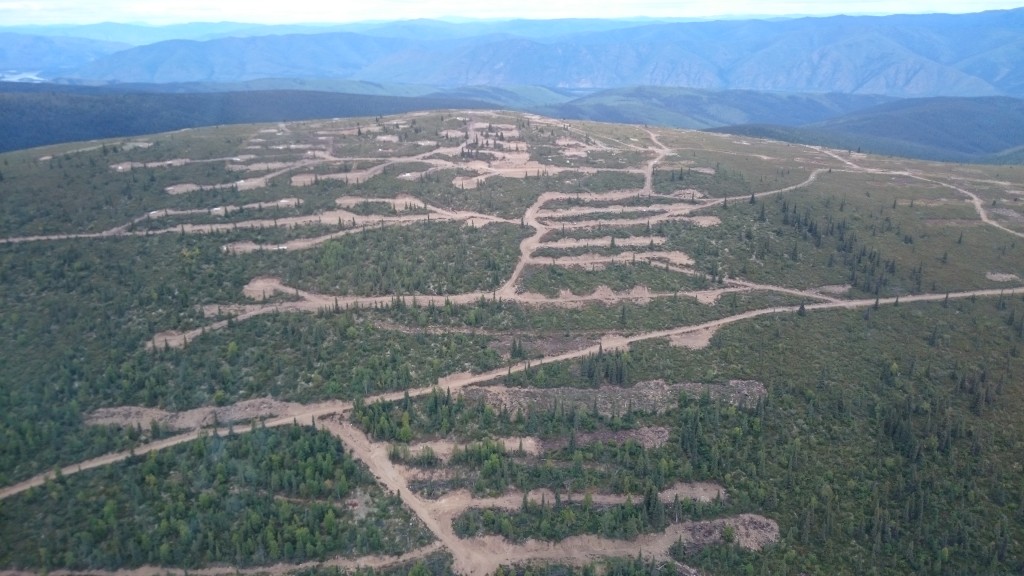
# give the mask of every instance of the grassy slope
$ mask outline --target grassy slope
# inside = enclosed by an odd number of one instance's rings
[[[937,160],[968,162],[1019,163],[1019,151],[1024,142],[1024,100],[1009,98],[933,98],[891,102],[821,122],[794,127],[782,126],[778,123],[729,126],[715,131],[868,152]]]

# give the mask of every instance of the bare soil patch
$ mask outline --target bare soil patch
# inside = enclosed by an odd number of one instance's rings
[[[722,541],[725,527],[732,527],[735,543],[747,549],[757,550],[779,539],[779,527],[774,521],[758,515],[745,514],[735,517],[706,521],[687,522],[670,525],[664,533],[643,535],[634,540],[616,540],[590,536],[571,537],[556,543],[532,540],[519,544],[510,542],[498,536],[475,538],[462,541],[468,546],[489,552],[488,556],[475,558],[473,563],[461,565],[470,574],[476,576],[492,572],[500,565],[518,564],[534,562],[555,562],[574,565],[583,565],[605,557],[614,556],[633,556],[642,550],[643,557],[669,561],[669,549],[677,542],[681,542],[691,550],[695,551]]]
[[[99,409],[87,415],[85,421],[88,426],[113,425],[127,427],[140,427],[146,430],[154,421],[166,429],[175,430],[189,430],[221,424],[246,423],[256,419],[267,418],[302,412],[303,406],[298,404],[282,402],[268,397],[244,401],[229,406],[217,407],[205,407],[187,411],[174,413],[154,408],[127,406]]]
[[[369,202],[375,203],[390,204],[396,211],[403,211],[407,209],[426,209],[428,205],[418,198],[407,195],[401,195],[394,198],[368,198],[348,196],[339,197],[334,201],[340,208],[351,208]]]
[[[764,385],[758,381],[746,380],[731,380],[724,383],[681,383],[672,385],[678,390],[684,391],[693,396],[708,394],[712,399],[725,401],[733,405],[751,407],[768,393]]]
[[[599,443],[613,442],[619,444],[623,444],[630,441],[635,442],[647,448],[654,448],[662,446],[668,441],[670,433],[668,429],[661,427],[646,427],[630,430],[613,431],[611,430],[576,434],[576,443],[581,446]],[[569,440],[564,438],[545,441],[542,444],[545,451],[561,449],[569,445]]]
[[[1021,280],[1020,276],[1016,274],[1006,273],[998,273],[990,271],[986,273],[986,279],[996,282],[1017,282]]]
[[[700,227],[711,227],[720,225],[721,221],[719,217],[715,216],[693,216],[686,218],[686,220]]]
[[[681,392],[696,396],[707,393],[712,399],[721,400],[740,406],[751,406],[766,394],[765,386],[759,382],[734,380],[724,383],[683,383],[669,384],[662,380],[640,382],[631,388],[604,386],[596,389],[578,388],[553,388],[547,389],[469,386],[463,391],[468,400],[481,400],[497,410],[512,412],[542,409],[552,409],[556,402],[566,409],[577,409],[588,412],[596,411],[605,416],[621,415],[629,409],[650,413],[659,413],[675,405]]]
[[[925,219],[923,221],[925,225],[930,226],[963,227],[972,227],[984,224],[981,220],[967,219]]]
[[[991,210],[992,214],[1000,216],[1007,220],[1010,220],[1016,223],[1024,221],[1024,215],[1014,210],[1006,208],[1000,208],[998,209]]]
[[[179,195],[200,190],[202,188],[196,184],[186,183],[169,186],[165,188],[165,192],[172,195]]]
[[[537,248],[569,248],[590,247],[595,246],[599,247],[622,246],[636,246],[659,245],[664,244],[668,238],[657,236],[642,236],[626,238],[615,238],[608,236],[599,238],[583,239],[567,238],[556,241],[539,244]]]
[[[839,295],[848,293],[852,287],[849,285],[826,285],[818,288],[814,291],[824,294],[832,294]]]
[[[724,295],[728,293],[747,290],[744,288],[726,288],[722,289],[718,289],[699,291],[689,292],[688,295],[690,295],[697,299],[701,304],[708,305],[714,305]]]
[[[571,351],[583,349],[597,344],[597,339],[567,333],[562,335],[537,336],[533,335],[527,338],[513,335],[503,335],[494,337],[489,347],[498,352],[505,358],[511,358],[511,353],[513,340],[518,340],[522,346],[524,351],[528,357],[556,355]]]
[[[674,346],[692,349],[696,350],[705,348],[710,345],[711,340],[716,330],[715,328],[705,328],[686,333],[674,334],[669,337],[669,342]]]
[[[465,449],[467,445],[448,440],[442,439],[418,443],[409,445],[409,452],[414,455],[420,453],[424,448],[428,448],[441,460],[447,462],[456,449]],[[511,452],[522,450],[524,454],[534,456],[541,454],[543,450],[541,441],[534,437],[502,437],[494,440],[503,444],[506,451]]]

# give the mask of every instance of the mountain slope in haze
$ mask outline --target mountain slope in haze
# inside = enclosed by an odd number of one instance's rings
[[[574,100],[575,96],[572,91],[554,89],[541,86],[468,86],[441,91],[429,96],[447,98],[461,98],[487,102],[498,107],[510,109],[537,111],[549,106],[556,106]]]
[[[105,22],[101,23],[78,25],[40,25],[0,26],[0,33],[6,32],[47,37],[65,37],[94,40],[124,44],[126,48],[130,46],[139,46],[164,41],[185,39],[196,40],[209,40],[222,37],[260,35],[283,33],[284,27],[265,27],[239,23],[226,22],[210,23],[201,22],[158,26]]]
[[[370,63],[400,50],[411,48],[411,42],[345,33],[314,35],[291,35],[250,38],[230,38],[206,42],[180,40],[164,42],[131,49],[91,63],[79,70],[78,76],[100,81],[161,83],[174,82],[236,82],[266,78],[285,77],[297,78],[310,77],[349,78]]]
[[[32,72],[44,75],[60,75],[80,67],[92,61],[112,53],[129,48],[126,44],[70,37],[50,37],[0,32],[0,73],[7,71]]]
[[[770,123],[794,126],[816,122],[840,116],[856,110],[872,107],[891,99],[883,96],[832,94],[787,94],[741,90],[724,91],[658,87],[632,87],[598,92],[560,104],[534,109],[539,113],[553,117],[639,124],[652,124],[684,128],[702,129],[734,124],[757,123]]]
[[[947,98],[913,99],[890,102],[824,121],[795,127],[769,124],[751,124],[722,127],[713,131],[840,148],[877,153],[947,161],[1013,163],[1020,162],[1024,148],[1024,100],[1004,97],[981,98]]]
[[[451,87],[475,85],[540,85],[576,89],[597,89],[639,85],[797,92],[875,94],[902,97],[1024,95],[1024,38],[1024,8],[1020,9],[959,15],[932,15],[661,23],[641,25],[634,21],[620,21],[617,28],[594,30],[594,26],[562,24],[565,33],[552,35],[558,28],[520,21],[483,25],[422,22],[364,27],[359,33],[345,32],[219,39],[202,42],[163,42],[116,52],[78,70],[67,77],[93,82],[235,82],[267,77],[326,77]]]
[[[33,86],[16,86],[20,90],[0,91],[0,133],[6,135],[0,141],[0,152],[63,142],[138,135],[211,125],[285,121],[354,116],[374,116],[421,110],[487,107],[483,103],[466,99],[448,98],[405,98],[388,96],[327,93],[307,91],[262,91],[177,94],[155,93],[122,93],[80,88],[67,88],[62,91],[33,90]]]
[[[137,46],[172,40],[208,41],[220,38],[302,34],[306,35],[341,32],[357,33],[376,37],[420,40],[427,39],[437,40],[476,37],[490,35],[512,35],[530,38],[550,38],[590,32],[597,32],[650,23],[651,19],[624,20],[594,19],[496,20],[476,20],[457,22],[429,19],[358,22],[335,24],[257,24],[238,22],[197,22],[155,26],[109,22],[83,25],[32,25],[0,26],[0,33],[11,33],[49,37],[67,37],[105,41]]]

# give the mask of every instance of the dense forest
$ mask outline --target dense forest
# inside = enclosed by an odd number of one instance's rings
[[[67,478],[59,477],[26,497],[11,499],[0,510],[0,524],[6,532],[0,540],[0,561],[12,566],[81,569],[149,565],[173,565],[196,567],[217,563],[254,565],[284,561],[300,562],[338,554],[353,556],[374,553],[399,553],[429,542],[431,536],[400,507],[397,498],[382,493],[369,474],[331,435],[296,426],[283,430],[258,430],[235,437],[209,437],[168,451],[154,452],[133,462]],[[15,519],[41,516],[48,520],[26,526]],[[43,506],[61,509],[59,516],[42,515]]]

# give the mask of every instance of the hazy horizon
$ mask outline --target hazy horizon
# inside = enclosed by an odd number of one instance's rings
[[[587,2],[583,0],[569,0],[556,6],[536,0],[499,0],[485,4],[453,0],[424,3],[405,0],[385,0],[367,5],[345,6],[330,2],[307,2],[299,6],[256,5],[238,0],[225,0],[214,4],[192,0],[184,0],[169,8],[165,3],[100,0],[87,5],[67,0],[41,0],[34,2],[0,2],[0,19],[6,27],[23,26],[69,26],[108,23],[156,26],[182,24],[227,22],[260,25],[324,25],[426,19],[454,21],[465,20],[506,20],[513,19],[546,20],[571,18],[586,19],[717,19],[792,17],[823,17],[839,15],[876,15],[941,13],[958,14],[1018,8],[1022,6],[1019,0],[966,1],[962,0],[933,1],[907,0],[901,1],[851,0],[825,3],[803,0],[786,0],[767,2],[739,0],[728,5],[699,3],[681,4],[677,1],[649,0],[626,4]]]

